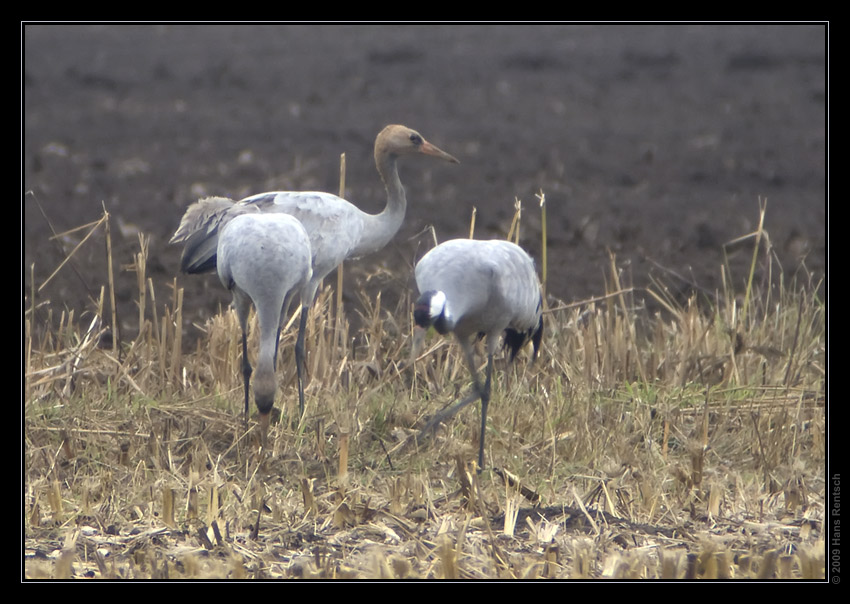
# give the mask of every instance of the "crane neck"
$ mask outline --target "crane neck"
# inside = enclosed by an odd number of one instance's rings
[[[277,388],[277,382],[275,370],[278,333],[276,320],[279,314],[270,312],[270,307],[262,305],[257,309],[261,332],[259,353],[255,370],[253,374],[253,386],[255,402],[259,411],[267,414],[273,406]]]
[[[396,155],[387,153],[376,157],[376,163],[378,171],[384,183],[387,195],[387,201],[383,210],[376,215],[366,214],[363,235],[357,250],[357,256],[381,250],[390,241],[400,228],[406,212],[406,195],[398,174]]]

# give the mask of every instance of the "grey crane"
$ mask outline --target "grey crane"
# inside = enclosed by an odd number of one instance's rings
[[[185,243],[180,266],[183,272],[193,274],[212,271],[215,267],[218,232],[232,217],[246,212],[283,213],[295,216],[304,226],[310,238],[313,276],[310,282],[309,295],[303,300],[295,350],[299,389],[299,407],[303,416],[304,404],[302,372],[304,361],[304,334],[308,312],[322,279],[346,259],[359,257],[382,249],[392,238],[401,226],[406,210],[406,196],[397,172],[397,159],[403,155],[425,154],[458,164],[457,159],[425,140],[418,132],[401,125],[388,125],[377,135],[374,148],[375,163],[387,191],[387,202],[383,211],[375,215],[364,212],[349,202],[335,195],[319,192],[269,192],[248,197],[237,202],[218,197],[203,199],[190,206],[185,213],[170,243]]]
[[[532,361],[536,358],[543,333],[542,298],[533,260],[522,248],[506,240],[489,240],[453,239],[440,244],[425,254],[415,267],[415,277],[420,296],[414,306],[414,323],[420,328],[434,327],[440,334],[454,333],[462,347],[473,381],[473,392],[455,406],[435,415],[420,434],[425,435],[432,429],[470,403],[481,398],[481,424],[478,468],[483,468],[486,417],[490,397],[493,356],[504,331],[504,345],[510,352],[510,361],[529,339],[533,345]],[[473,354],[474,337],[487,337],[487,364],[484,385],[479,381]],[[420,339],[424,332],[420,330],[416,339]]]
[[[217,272],[221,283],[232,292],[234,305],[242,331],[242,366],[246,418],[249,410],[249,384],[252,372],[247,349],[247,324],[251,303],[256,309],[260,332],[260,342],[254,386],[254,398],[258,409],[263,442],[265,443],[269,420],[277,388],[275,373],[279,334],[290,299],[298,294],[303,302],[310,293],[311,257],[309,237],[302,224],[292,216],[284,214],[245,213],[233,218],[222,228],[217,244]]]

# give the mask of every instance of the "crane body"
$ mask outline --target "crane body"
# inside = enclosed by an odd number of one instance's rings
[[[310,279],[312,275],[310,242],[306,231],[298,220],[286,214],[265,214],[249,213],[237,216],[224,225],[217,240],[217,273],[222,284],[232,292],[234,305],[242,332],[242,365],[246,418],[249,410],[249,383],[253,371],[248,358],[247,341],[247,325],[251,304],[256,309],[260,333],[260,342],[254,386],[254,398],[258,409],[264,441],[268,426],[269,414],[273,405],[277,387],[275,372],[280,329],[290,300],[297,295],[303,302],[309,295]],[[299,379],[299,401],[304,399]]]
[[[296,217],[304,226],[310,239],[312,275],[306,296],[302,300],[301,316],[295,350],[299,378],[300,408],[304,409],[302,377],[304,358],[304,334],[308,312],[322,279],[348,258],[356,258],[383,248],[401,227],[406,210],[406,196],[398,175],[397,161],[400,156],[419,154],[427,155],[458,164],[457,159],[428,142],[417,132],[401,125],[389,125],[377,135],[374,150],[375,164],[387,190],[387,202],[382,212],[375,215],[364,212],[346,200],[328,193],[314,192],[268,192],[248,197],[238,202],[219,197],[202,199],[187,209],[170,243],[184,243],[181,265],[183,273],[193,274],[213,271],[216,267],[219,234],[225,225],[239,215],[284,213]]]
[[[473,392],[457,405],[436,415],[421,433],[425,433],[478,398],[482,401],[480,444],[478,464],[482,469],[487,409],[490,398],[493,357],[503,333],[505,347],[509,349],[511,361],[526,342],[531,341],[533,346],[532,361],[537,356],[543,332],[542,299],[533,260],[521,247],[504,240],[483,241],[467,239],[455,239],[440,244],[427,253],[416,265],[415,277],[420,296],[415,304],[414,321],[421,330],[432,326],[441,334],[454,333],[463,350],[473,381]],[[487,364],[484,384],[479,381],[473,351],[474,338],[486,336]]]

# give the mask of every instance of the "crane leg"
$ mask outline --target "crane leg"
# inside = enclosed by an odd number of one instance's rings
[[[252,368],[248,359],[247,340],[247,335],[245,330],[242,331],[242,350],[243,354],[242,363],[242,368],[244,387],[244,397],[245,403],[244,412],[246,423],[249,415],[249,387],[250,377],[252,373]]]
[[[273,367],[276,372],[276,360],[278,355],[278,351],[281,327],[279,325],[276,334],[275,343],[275,347],[273,359]]]
[[[486,421],[491,389],[491,382],[493,358],[492,354],[488,354],[488,359],[485,382],[481,395],[481,420],[480,443],[478,466],[479,473],[483,467],[484,447],[486,428]]]
[[[441,423],[452,417],[462,409],[471,403],[479,399],[482,401],[480,443],[478,465],[480,471],[483,466],[484,438],[486,426],[486,419],[490,396],[492,371],[492,353],[488,354],[488,361],[484,385],[482,386],[476,370],[471,343],[462,341],[461,343],[473,381],[473,389],[465,398],[455,405],[436,414],[425,426],[416,437],[417,443],[423,443],[431,431]]]
[[[298,333],[295,345],[295,354],[297,375],[299,395],[299,405],[300,417],[303,417],[304,409],[303,367],[304,363],[304,343],[308,310],[308,306],[302,306]]]

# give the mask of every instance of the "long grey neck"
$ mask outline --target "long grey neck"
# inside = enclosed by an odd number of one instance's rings
[[[364,218],[364,228],[362,237],[354,255],[359,256],[377,251],[385,247],[398,231],[403,221],[406,211],[406,198],[404,189],[398,175],[396,156],[386,155],[377,164],[377,168],[384,182],[387,193],[387,202],[385,208],[376,215],[366,214]]]

